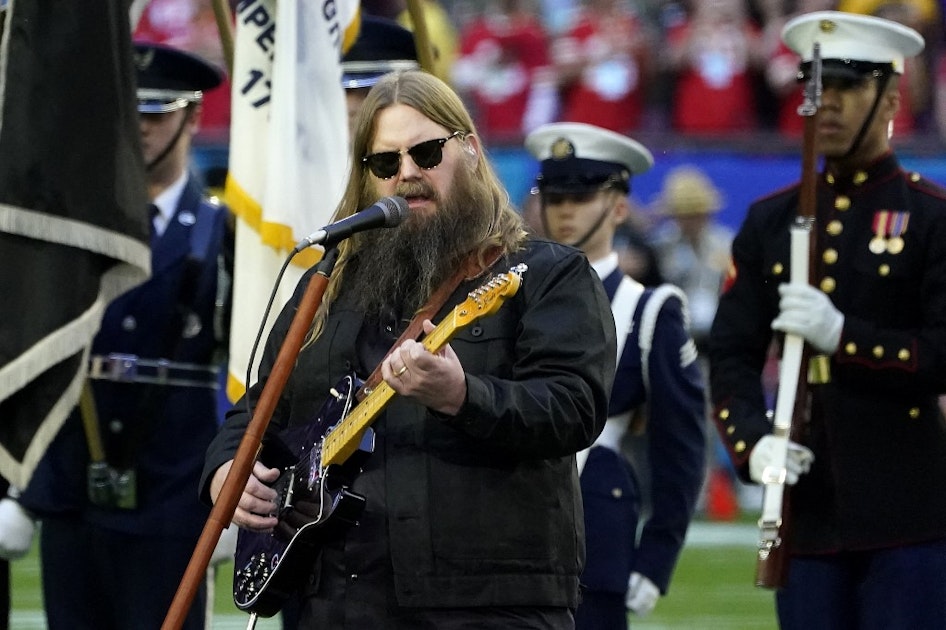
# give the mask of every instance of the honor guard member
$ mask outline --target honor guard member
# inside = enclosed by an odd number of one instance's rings
[[[705,462],[705,411],[704,384],[697,362],[697,351],[688,331],[686,300],[681,290],[668,284],[648,289],[624,274],[618,267],[618,255],[612,246],[616,227],[627,218],[631,177],[650,169],[654,158],[644,146],[618,133],[582,123],[554,123],[537,127],[525,140],[526,149],[541,162],[537,180],[544,226],[549,237],[584,251],[604,285],[611,302],[618,338],[617,367],[606,426],[592,448],[579,454],[578,461],[584,509],[587,558],[582,578],[583,596],[575,618],[577,629],[626,630],[628,609],[641,616],[651,612],[661,594],[666,594],[702,486]],[[646,455],[635,467],[622,452],[622,440],[628,432],[645,432]],[[642,514],[642,501],[647,496],[651,509],[646,519]]]
[[[419,69],[419,64],[413,34],[398,23],[388,19],[363,14],[358,38],[342,59],[342,82],[345,90],[350,136],[354,136],[354,123],[361,106],[369,90],[384,75],[390,72]]]
[[[816,183],[814,284],[789,284],[790,228],[799,209],[800,188],[797,184],[752,204],[732,246],[732,264],[710,336],[711,383],[716,424],[742,477],[758,482],[772,461],[774,440],[760,377],[773,331],[802,336],[816,357],[817,379],[809,377],[810,407],[789,447],[785,483],[795,484],[791,490],[788,583],[775,594],[782,629],[839,628],[927,629],[946,628],[946,425],[936,400],[946,389],[946,190],[901,167],[890,146],[890,127],[899,105],[897,85],[906,58],[919,54],[925,42],[913,29],[883,19],[836,12],[814,12],[788,21],[781,35],[786,44],[802,57],[799,78],[808,78],[815,43],[820,44],[823,84],[813,143],[824,165]]]
[[[167,612],[210,511],[198,501],[197,488],[205,450],[217,431],[217,389],[226,335],[224,310],[229,300],[229,262],[232,239],[226,207],[202,196],[202,185],[188,170],[191,140],[198,127],[203,93],[221,84],[222,72],[196,56],[155,44],[135,44],[141,143],[152,216],[152,277],[114,300],[107,308],[91,349],[89,379],[81,404],[64,425],[19,502],[41,521],[41,555],[45,613],[50,630],[157,628]],[[206,590],[200,588],[183,628],[198,630],[205,628]]]

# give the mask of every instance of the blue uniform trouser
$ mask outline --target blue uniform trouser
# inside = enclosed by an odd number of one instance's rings
[[[792,557],[789,566],[788,585],[777,592],[776,599],[780,627],[784,630],[929,630],[946,629],[946,539],[932,543],[872,551],[848,552],[818,556]]]
[[[44,602],[49,630],[158,630],[167,614],[194,548],[194,543],[189,541],[122,534],[88,524],[77,518],[58,518],[44,518],[40,531],[40,543]],[[202,583],[182,627],[186,630],[204,630],[206,612],[206,587]]]

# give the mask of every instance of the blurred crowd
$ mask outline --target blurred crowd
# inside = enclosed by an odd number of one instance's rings
[[[780,43],[779,32],[789,17],[807,11],[835,9],[884,17],[912,26],[928,40],[924,55],[908,62],[902,87],[902,109],[894,127],[897,138],[934,134],[946,139],[946,54],[943,11],[937,0],[576,0],[426,0],[421,4],[432,46],[435,73],[453,85],[464,97],[486,142],[495,145],[520,145],[524,135],[542,123],[557,121],[586,122],[624,133],[665,132],[710,138],[763,130],[791,136],[801,133],[801,119],[795,112],[801,96],[796,83],[797,58]],[[223,63],[211,0],[151,0],[138,26],[137,38],[168,43]],[[225,139],[229,126],[228,90],[218,90],[217,98],[205,104],[204,136]],[[362,11],[394,19],[411,28],[405,0],[363,0]]]

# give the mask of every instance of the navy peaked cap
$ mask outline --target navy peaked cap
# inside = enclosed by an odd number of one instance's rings
[[[136,69],[137,83],[138,108],[140,113],[168,113],[202,100],[203,92],[216,88],[224,81],[224,74],[220,68],[193,54],[161,44],[137,42],[134,45],[134,61]]]

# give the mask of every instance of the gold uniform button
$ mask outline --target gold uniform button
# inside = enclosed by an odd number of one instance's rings
[[[823,292],[827,293],[831,293],[835,290],[836,286],[836,281],[831,277],[829,276],[822,279],[820,283],[820,287]]]
[[[912,172],[910,175],[910,180],[913,182],[917,182],[922,178],[920,174],[916,172]]]
[[[733,426],[728,426],[726,430],[727,435],[731,435],[734,434],[735,430],[735,427]]]
[[[857,350],[857,345],[853,342],[849,342],[844,346],[845,351],[848,355],[852,355],[856,354]]]
[[[741,453],[746,449],[746,445],[744,441],[740,440],[734,445],[734,449],[737,453]]]
[[[884,349],[883,347],[878,345],[873,348],[872,351],[873,356],[878,359],[882,358],[884,354]]]
[[[729,410],[727,409],[722,409],[719,413],[719,418],[723,420],[727,420],[729,417]]]
[[[828,174],[826,175],[826,179],[827,183],[832,184],[836,183],[833,174]]]
[[[838,258],[838,251],[832,248],[829,248],[824,251],[822,256],[823,260],[826,264],[833,264],[837,262]]]
[[[837,236],[841,234],[843,230],[843,224],[838,220],[832,220],[827,224],[826,229],[827,233],[832,236]]]
[[[919,418],[920,414],[920,409],[916,407],[914,407],[909,410],[908,414],[911,419],[915,419]]]
[[[782,274],[784,270],[782,263],[778,262],[777,262],[773,264],[772,269],[773,274],[777,276]]]
[[[863,171],[858,171],[853,178],[853,183],[856,185],[860,185],[867,181],[868,177],[867,173]]]
[[[910,350],[904,348],[899,351],[897,355],[898,359],[902,361],[908,361],[911,356]]]
[[[622,497],[623,493],[622,489],[620,487],[616,487],[611,490],[611,494],[615,499],[619,499]]]
[[[890,266],[887,264],[881,264],[878,268],[878,274],[883,277],[885,277],[889,275],[890,271]]]
[[[835,200],[834,205],[837,210],[841,211],[845,211],[849,209],[851,205],[851,201],[850,198],[844,195],[839,195]]]

